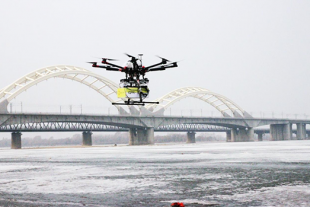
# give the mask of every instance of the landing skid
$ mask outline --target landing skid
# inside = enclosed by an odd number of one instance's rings
[[[126,101],[123,103],[112,103],[112,105],[138,105],[143,106],[148,103],[151,104],[159,104],[159,102],[145,102],[131,101]]]

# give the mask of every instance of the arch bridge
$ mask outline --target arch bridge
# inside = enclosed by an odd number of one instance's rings
[[[122,102],[122,99],[117,98],[117,92],[118,84],[100,75],[80,67],[65,65],[57,65],[40,69],[30,73],[22,77],[0,90],[0,113],[8,113],[7,107],[9,102],[25,91],[43,81],[53,78],[61,78],[73,80],[87,86],[100,94],[110,102]],[[203,101],[216,109],[225,117],[251,117],[247,112],[231,100],[224,96],[200,87],[185,87],[173,91],[155,100],[160,105],[154,104],[149,104],[144,107],[136,108],[133,106],[126,106],[129,108],[124,108],[119,105],[113,105],[116,107],[120,114],[147,115],[155,114],[158,115],[163,115],[165,110],[181,99],[192,97]]]
[[[114,105],[119,112],[120,116],[98,116],[76,115],[30,114],[9,114],[7,108],[10,101],[30,88],[42,82],[51,78],[61,78],[73,80],[87,86],[98,93],[111,102],[122,102],[122,99],[117,98],[117,91],[118,85],[112,81],[102,76],[80,67],[65,65],[57,65],[40,69],[30,73],[22,77],[0,90],[0,131],[5,131],[5,129],[13,131],[12,138],[12,143],[18,148],[21,137],[21,131],[28,129],[35,126],[40,127],[44,126],[49,130],[56,130],[57,126],[76,127],[76,130],[85,128],[85,140],[89,140],[90,134],[87,125],[93,125],[100,129],[112,130],[117,129],[129,129],[130,144],[134,145],[139,144],[153,144],[154,130],[174,129],[177,126],[185,126],[188,130],[188,139],[190,143],[194,138],[193,128],[189,126],[208,125],[219,126],[232,129],[227,134],[227,140],[236,141],[253,141],[254,137],[254,127],[265,125],[270,125],[270,131],[274,140],[289,139],[291,138],[292,129],[291,124],[297,123],[297,133],[298,137],[305,137],[306,131],[305,125],[310,123],[306,120],[270,119],[256,119],[251,116],[243,109],[233,101],[224,96],[200,87],[186,87],[175,90],[153,101],[160,103],[157,105],[153,104],[149,104],[142,107]],[[213,118],[207,117],[179,117],[163,116],[165,110],[170,107],[175,103],[187,97],[192,97],[205,102],[220,112],[222,117]]]

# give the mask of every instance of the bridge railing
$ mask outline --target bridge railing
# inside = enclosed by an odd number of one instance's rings
[[[46,105],[38,104],[32,104],[20,102],[11,102],[8,107],[9,113],[36,113],[59,114],[78,114],[101,115],[118,115],[119,113],[117,109],[111,105],[112,106],[86,105],[77,104],[65,105],[56,105],[50,104]],[[218,111],[201,108],[189,109],[180,109],[171,107],[164,111],[164,115],[169,116],[183,116],[206,117],[222,117],[222,114]],[[283,112],[275,112],[271,111],[267,112],[258,111],[254,112],[248,112],[252,117],[259,118],[271,118],[294,119],[310,119],[310,114],[287,113]]]
[[[296,113],[287,113],[283,112],[267,111],[260,111],[258,112],[247,112],[252,116],[258,118],[272,118],[289,119],[310,119],[310,114],[308,114],[302,113],[304,114]]]
[[[78,114],[109,115],[117,115],[119,114],[118,110],[114,107],[113,106],[109,107],[103,106],[87,106],[75,104],[67,105],[55,105],[49,104],[51,105],[33,104],[25,104],[21,102],[10,103],[8,107],[8,108],[9,113],[36,113],[57,114],[67,114],[65,115],[72,114],[76,115]]]
[[[35,113],[58,114],[78,114],[101,115],[118,115],[119,113],[117,109],[113,106],[97,106],[99,105],[94,106],[77,104],[67,105],[55,105],[51,104],[47,105],[37,104],[31,104],[20,102],[13,102],[9,104],[8,109],[9,113]],[[165,111],[164,115],[169,116],[179,116],[212,117],[222,117],[221,113],[217,111],[213,111],[204,109],[178,109],[170,108]]]

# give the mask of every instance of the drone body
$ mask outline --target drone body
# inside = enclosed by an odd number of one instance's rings
[[[120,79],[120,88],[118,88],[117,94],[118,98],[122,98],[124,101],[124,103],[111,103],[114,105],[143,105],[146,103],[154,103],[158,104],[158,102],[148,102],[142,101],[149,96],[149,90],[148,86],[149,80],[144,76],[148,72],[165,70],[168,68],[178,67],[177,62],[172,62],[164,58],[158,57],[161,58],[161,62],[145,67],[142,63],[142,54],[139,54],[139,57],[137,58],[128,54],[125,54],[130,58],[124,67],[108,62],[109,61],[115,61],[115,59],[102,58],[102,65],[97,65],[97,62],[88,62],[92,64],[92,67],[103,68],[109,71],[117,71],[125,73],[125,79]]]

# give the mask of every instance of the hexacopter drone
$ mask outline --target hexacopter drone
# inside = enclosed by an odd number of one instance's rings
[[[123,99],[125,103],[111,103],[114,105],[145,105],[145,103],[150,103],[157,104],[160,102],[148,102],[142,101],[149,96],[149,91],[148,85],[149,79],[145,77],[145,73],[153,71],[160,71],[165,70],[168,68],[178,67],[177,62],[172,62],[166,59],[161,57],[161,62],[156,64],[152,65],[146,67],[142,65],[142,54],[139,54],[137,58],[128,54],[126,54],[130,59],[123,67],[106,61],[115,61],[115,59],[102,58],[103,65],[97,65],[97,62],[87,62],[92,64],[92,68],[93,67],[103,68],[109,71],[118,71],[126,73],[125,79],[120,79],[120,86],[117,91],[117,97]]]

